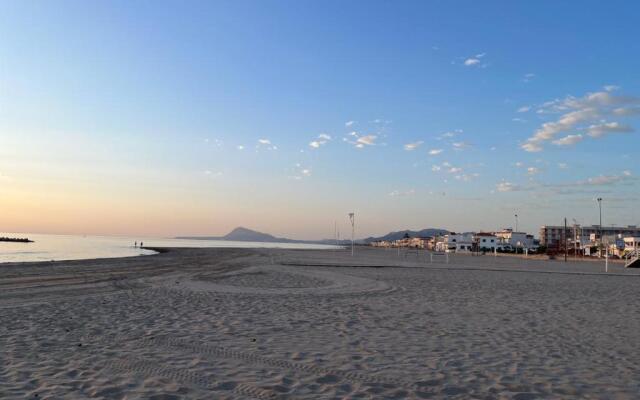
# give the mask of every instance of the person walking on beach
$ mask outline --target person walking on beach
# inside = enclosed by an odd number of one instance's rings
[[[143,246],[143,242],[141,240],[140,244],[140,248],[144,247]]]
[[[134,247],[137,247],[137,241],[134,242]]]

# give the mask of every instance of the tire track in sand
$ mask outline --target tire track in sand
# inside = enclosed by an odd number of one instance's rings
[[[146,345],[156,345],[172,348],[177,348],[190,351],[199,355],[212,357],[232,359],[254,365],[260,365],[278,368],[306,374],[316,375],[320,377],[332,376],[352,383],[363,384],[375,384],[392,385],[407,389],[416,389],[416,384],[397,378],[381,376],[373,376],[357,372],[351,372],[305,364],[288,360],[279,359],[268,357],[252,352],[234,350],[219,346],[212,346],[204,344],[197,344],[187,340],[164,337],[142,338],[139,343]]]
[[[129,357],[128,359],[121,359],[108,362],[105,366],[105,369],[115,372],[123,372],[129,374],[139,374],[148,377],[158,376],[167,378],[177,382],[193,385],[206,389],[229,390],[234,393],[256,399],[263,400],[274,400],[280,397],[274,392],[244,383],[236,383],[232,389],[226,389],[217,382],[213,378],[197,372],[184,369],[178,369],[162,366],[158,366],[157,362]]]

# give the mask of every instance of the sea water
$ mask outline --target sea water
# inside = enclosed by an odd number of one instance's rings
[[[21,233],[0,233],[0,237],[27,238],[35,242],[30,243],[0,242],[0,263],[13,262],[31,262],[124,257],[154,254],[156,252],[135,247],[135,242],[139,246],[142,241],[145,247],[186,247],[209,248],[231,247],[238,248],[276,248],[299,249],[333,249],[335,246],[314,244],[289,243],[247,242],[215,240],[197,240],[147,237],[62,235]]]

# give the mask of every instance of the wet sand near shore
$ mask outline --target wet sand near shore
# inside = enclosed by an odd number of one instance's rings
[[[620,264],[611,264],[604,274],[604,263],[527,260],[507,257],[453,255],[447,264],[441,255],[431,261],[427,253],[365,248],[356,249],[355,258],[346,250],[219,249],[172,249],[159,255],[114,259],[0,265],[0,399],[319,399],[407,399],[636,399],[640,390],[640,306],[636,301],[640,288],[640,271],[624,269]]]

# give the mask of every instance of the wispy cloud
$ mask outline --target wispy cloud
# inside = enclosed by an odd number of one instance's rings
[[[531,110],[531,107],[529,106],[523,106],[517,109],[518,114],[519,113],[523,113],[527,112]]]
[[[501,192],[536,191],[539,193],[548,192],[546,193],[567,195],[572,194],[583,194],[597,192],[601,192],[603,187],[607,187],[622,184],[627,184],[637,180],[628,169],[620,174],[608,175],[601,175],[577,181],[571,182],[547,184],[535,182],[527,185],[522,185],[509,182],[504,180],[496,185],[496,191]]]
[[[471,58],[467,58],[464,62],[464,65],[467,66],[472,66],[476,65],[480,63],[480,59],[472,57]]]
[[[468,67],[475,66],[486,66],[486,64],[481,64],[482,62],[482,58],[487,54],[483,53],[481,53],[474,56],[467,57],[464,61],[463,64]]]
[[[213,138],[214,139],[209,138],[205,138],[204,141],[207,145],[211,145],[217,147],[222,147],[223,145],[223,141],[219,139]]]
[[[413,151],[424,143],[423,141],[415,141],[417,142],[409,143],[404,145],[404,149],[407,151]]]
[[[351,121],[347,121],[345,124],[346,127],[350,127],[354,125],[355,123],[356,125],[356,121],[350,120]]]
[[[463,174],[455,175],[454,178],[455,179],[459,181],[468,182],[480,176],[480,174],[478,173],[474,173],[470,174]]]
[[[615,133],[629,133],[635,131],[632,127],[628,125],[624,125],[617,122],[602,122],[604,123],[591,125],[587,130],[589,136],[597,138],[610,134]]]
[[[343,138],[343,141],[350,144],[359,149],[363,148],[367,146],[375,146],[378,136],[370,134],[368,135],[361,135],[355,131],[350,133],[349,133],[347,137]]]
[[[389,193],[389,196],[393,197],[397,197],[412,196],[416,194],[415,189],[410,189],[406,191],[403,191],[395,190]]]
[[[537,152],[542,150],[545,143],[550,142],[559,145],[573,144],[581,140],[579,135],[573,131],[585,131],[584,124],[594,124],[586,129],[588,135],[595,138],[602,137],[606,133],[629,131],[631,127],[614,122],[600,122],[606,117],[627,115],[632,113],[636,105],[640,104],[640,98],[620,95],[616,95],[609,91],[602,91],[588,94],[579,98],[569,96],[564,99],[547,102],[538,108],[537,114],[561,113],[560,117],[555,121],[543,123],[527,141],[521,145],[522,149],[529,152]],[[555,139],[561,133],[569,134],[561,139]]]
[[[245,147],[242,145],[238,145],[237,144],[236,149],[241,151],[244,150]]]
[[[559,139],[553,141],[552,143],[558,146],[571,146],[576,144],[582,141],[584,137],[580,134],[576,134],[574,135],[568,135]]]
[[[319,148],[327,143],[332,139],[330,135],[323,133],[322,133],[313,141],[309,143],[310,147],[315,149]]]
[[[463,133],[463,130],[461,129],[457,129],[455,130],[446,132],[437,137],[438,140],[445,140],[450,139],[459,135]]]
[[[429,150],[428,154],[433,156],[441,154],[444,150],[442,149],[432,149],[430,150]]]
[[[366,135],[358,138],[356,141],[357,142],[356,147],[371,146],[376,144],[377,135]]]
[[[528,73],[523,76],[523,82],[527,83],[534,79],[537,76],[533,73]]]
[[[305,178],[309,177],[312,175],[312,171],[310,168],[306,167],[299,163],[297,163],[296,165],[295,163],[294,174],[288,178],[295,180],[301,180]]]
[[[257,150],[263,149],[270,150],[278,150],[278,148],[276,145],[272,144],[271,140],[264,138],[258,139],[256,149]]]
[[[451,144],[454,149],[459,151],[464,149],[470,147],[470,144],[466,142],[455,142]]]
[[[507,181],[503,181],[497,184],[496,185],[496,190],[499,192],[510,192],[521,191],[528,190],[524,187]]]

